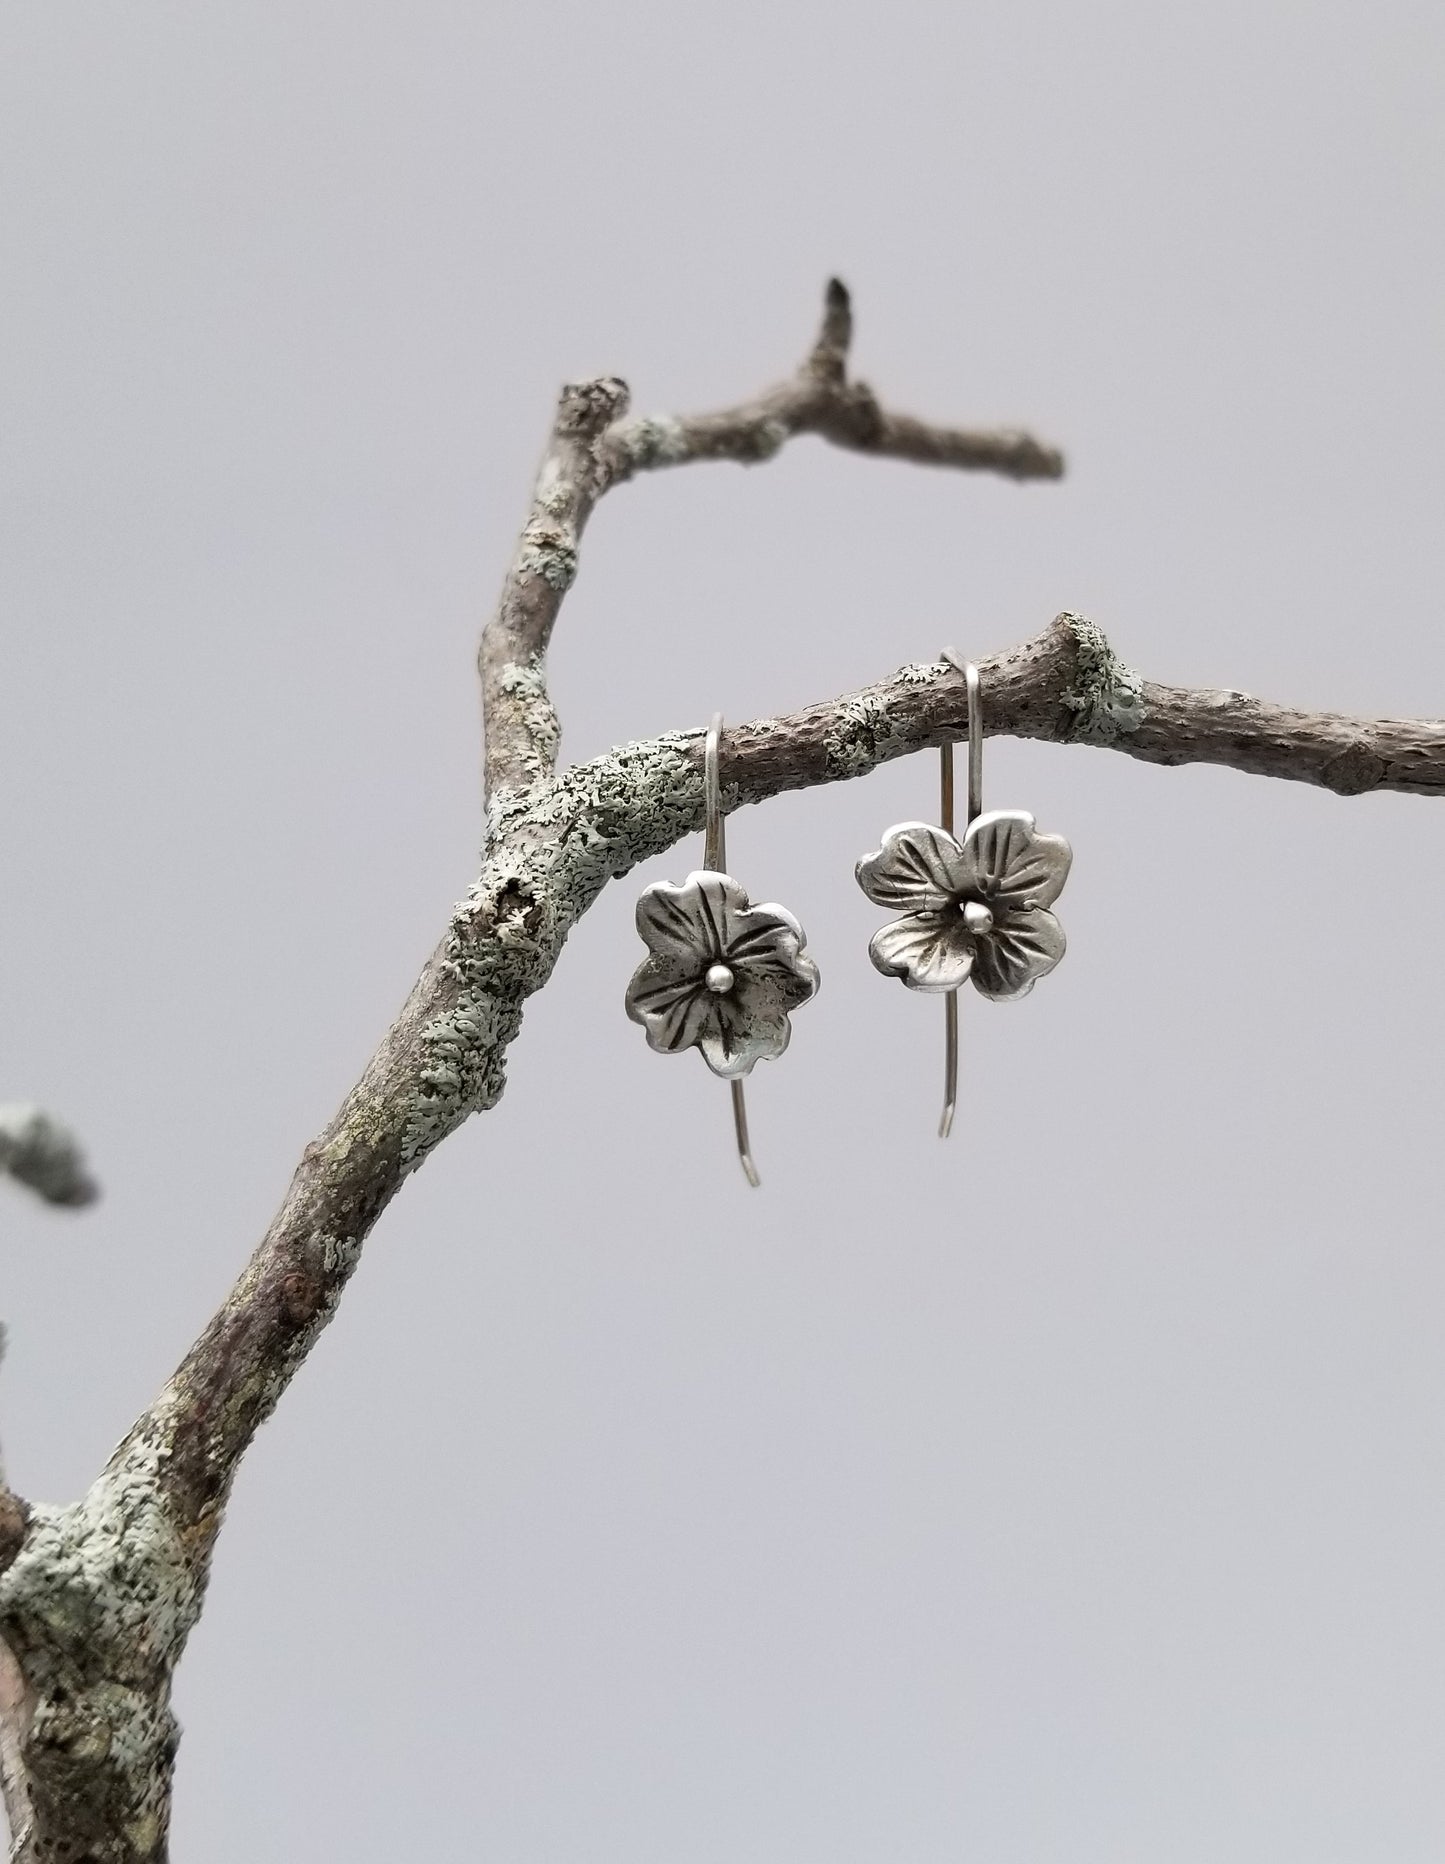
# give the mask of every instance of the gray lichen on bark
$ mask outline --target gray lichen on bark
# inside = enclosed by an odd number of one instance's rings
[[[533,746],[538,776],[554,767],[560,747],[561,733],[560,720],[548,694],[544,662],[538,655],[524,662],[504,663],[497,672],[497,691],[514,704],[519,725]]]
[[[612,437],[620,457],[626,460],[629,470],[644,470],[682,463],[688,456],[687,436],[681,422],[669,416],[638,417],[620,425]]]
[[[422,1028],[419,1067],[405,1122],[401,1157],[409,1170],[470,1114],[495,1106],[505,1087],[505,1053],[520,1029],[524,1001],[546,983],[568,934],[608,881],[673,844],[698,823],[703,802],[696,739],[670,734],[645,744],[624,745],[545,782],[494,794],[489,807],[486,856],[480,877],[453,912],[440,961],[443,1006]]]
[[[829,773],[838,780],[846,780],[868,774],[884,759],[897,734],[897,723],[884,694],[870,693],[839,701],[836,720],[825,741]]]
[[[1066,735],[1073,742],[1111,745],[1137,730],[1144,720],[1143,683],[1141,677],[1120,659],[1097,624],[1080,615],[1065,613],[1058,618],[1072,630],[1076,644],[1076,671],[1074,685],[1062,695],[1061,704],[1074,716]]]
[[[205,1571],[169,1513],[156,1439],[138,1435],[126,1444],[80,1502],[67,1508],[31,1507],[24,1542],[0,1578],[0,1636],[14,1664],[19,1690],[6,1718],[21,1781],[6,1780],[14,1858],[32,1864],[91,1859],[97,1864],[151,1864],[165,1856],[178,1728],[170,1708],[171,1676],[199,1611]]]

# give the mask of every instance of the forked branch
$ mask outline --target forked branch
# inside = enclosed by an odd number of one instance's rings
[[[852,320],[846,292],[831,285],[815,347],[793,377],[750,402],[709,416],[625,421],[626,388],[613,377],[564,389],[527,522],[481,648],[489,800],[484,864],[404,1005],[333,1121],[304,1152],[280,1211],[222,1306],[83,1500],[70,1509],[30,1508],[0,1491],[0,1660],[0,1768],[19,1827],[12,1856],[29,1864],[62,1856],[125,1864],[164,1859],[175,1729],[168,1710],[170,1675],[200,1608],[212,1549],[239,1460],[336,1309],[372,1227],[408,1174],[470,1114],[496,1104],[526,1000],[546,984],[568,934],[607,883],[701,827],[704,810],[701,730],[631,744],[558,772],[558,725],[545,688],[545,654],[590,513],[603,491],[642,470],[718,457],[756,463],[802,432],[868,454],[1029,477],[1058,477],[1060,456],[1025,435],[965,432],[890,413],[846,372]],[[1151,684],[1122,664],[1091,621],[1064,614],[1027,643],[980,663],[988,732],[1108,746],[1156,764],[1202,761],[1322,785],[1344,796],[1374,789],[1445,792],[1445,723],[1351,719],[1272,706],[1236,692],[1200,692]],[[949,664],[924,660],[853,694],[731,729],[722,746],[722,783],[728,808],[851,777],[963,734],[965,685]]]
[[[838,440],[865,391],[848,386],[845,361],[850,322],[846,294],[832,285],[816,347],[794,379],[733,411],[669,423],[607,423],[626,395],[615,378],[566,389],[533,507],[482,654],[491,787],[485,865],[356,1089],[300,1163],[286,1202],[241,1280],[138,1431],[154,1441],[171,1502],[186,1529],[210,1538],[238,1459],[333,1310],[371,1226],[406,1175],[464,1118],[497,1102],[525,1000],[546,983],[567,935],[605,883],[699,828],[703,812],[700,730],[631,745],[557,774],[555,721],[545,697],[541,659],[575,562],[580,526],[603,489],[643,463],[656,464],[661,431],[670,463],[710,457],[759,458],[758,435],[771,420],[788,434],[814,431]],[[1291,711],[1232,692],[1197,692],[1147,683],[1121,663],[1093,623],[1066,614],[1024,645],[982,661],[989,732],[1110,746],[1154,763],[1213,762],[1356,794],[1373,787],[1434,793],[1445,788],[1445,725]],[[921,662],[854,694],[728,731],[721,768],[730,807],[853,776],[961,734],[965,719],[963,683],[945,662]],[[884,455],[929,458],[1029,475],[1058,473],[1059,457],[1026,437],[968,434],[882,414],[858,444]]]
[[[823,318],[812,350],[792,376],[745,403],[707,414],[626,419],[628,386],[615,377],[564,386],[526,524],[505,578],[497,609],[483,632],[480,654],[488,795],[546,777],[556,768],[560,729],[546,689],[545,655],[563,598],[575,577],[582,532],[601,495],[639,472],[713,459],[753,465],[771,458],[794,435],[814,434],[845,449],[922,464],[995,472],[1015,479],[1058,478],[1064,470],[1063,455],[1025,433],[944,427],[884,409],[870,388],[847,377],[853,322],[847,288],[836,278],[827,286]]]

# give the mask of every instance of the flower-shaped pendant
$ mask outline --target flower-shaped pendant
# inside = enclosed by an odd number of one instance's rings
[[[927,992],[953,992],[970,978],[982,995],[1001,1002],[1021,998],[1065,955],[1065,933],[1050,907],[1063,889],[1073,856],[1065,838],[1037,833],[1033,816],[1024,811],[992,811],[977,815],[959,841],[945,829],[921,822],[900,823],[886,831],[880,850],[857,862],[858,884],[875,904],[905,911],[905,916],[883,927],[869,943],[870,958],[881,972],[901,978],[909,988]]]
[[[815,962],[803,952],[804,934],[799,922],[779,904],[752,905],[742,885],[724,872],[702,871],[691,873],[681,886],[658,881],[643,891],[636,907],[637,930],[650,949],[630,982],[625,998],[628,1017],[643,1026],[651,1048],[669,1054],[697,1045],[714,1074],[735,1081],[747,1075],[758,1060],[776,1057],[786,1049],[790,1035],[789,1014],[817,992],[820,977]]]

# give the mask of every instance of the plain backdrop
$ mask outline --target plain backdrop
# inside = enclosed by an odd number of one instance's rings
[[[567,752],[825,698],[952,644],[983,655],[1081,609],[1148,675],[1359,713],[1445,713],[1442,10],[1427,4],[595,4],[7,2],[0,9],[0,837],[0,1097],[40,1099],[84,1132],[107,1197],[80,1217],[0,1197],[0,1310],[12,1333],[0,1421],[16,1487],[56,1501],[77,1495],[208,1316],[402,997],[477,865],[479,738],[473,659],[563,378],[621,372],[641,413],[710,407],[761,388],[802,356],[831,270],[856,293],[858,368],[895,406],[961,422],[1027,424],[1068,452],[1065,482],[1029,486],[861,460],[804,440],[764,468],[696,467],[625,487],[600,508],[552,655]],[[1065,965],[1020,1006],[964,1002],[964,1108],[952,1142],[936,1141],[941,1012],[873,973],[853,864],[889,823],[935,807],[932,757],[735,817],[733,872],[803,918],[824,986],[750,1096],[763,1191],[749,1193],[731,1157],[726,1093],[695,1057],[657,1058],[622,1014],[639,886],[698,864],[686,845],[604,894],[526,1018],[502,1105],[452,1138],[385,1215],[341,1312],[242,1469],[203,1618],[178,1676],[177,1860],[498,1860],[510,1864],[1432,1864],[1445,1855],[1445,1289],[1440,1196],[1445,804],[1145,766],[1106,751],[990,742],[986,789],[1074,842]]]

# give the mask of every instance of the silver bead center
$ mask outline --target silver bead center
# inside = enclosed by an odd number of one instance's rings
[[[968,900],[959,903],[967,930],[973,935],[985,935],[993,930],[994,922],[993,914],[987,906],[978,901]]]
[[[705,977],[705,983],[708,990],[718,994],[725,994],[734,988],[735,977],[731,968],[721,963],[715,963],[709,967]]]

